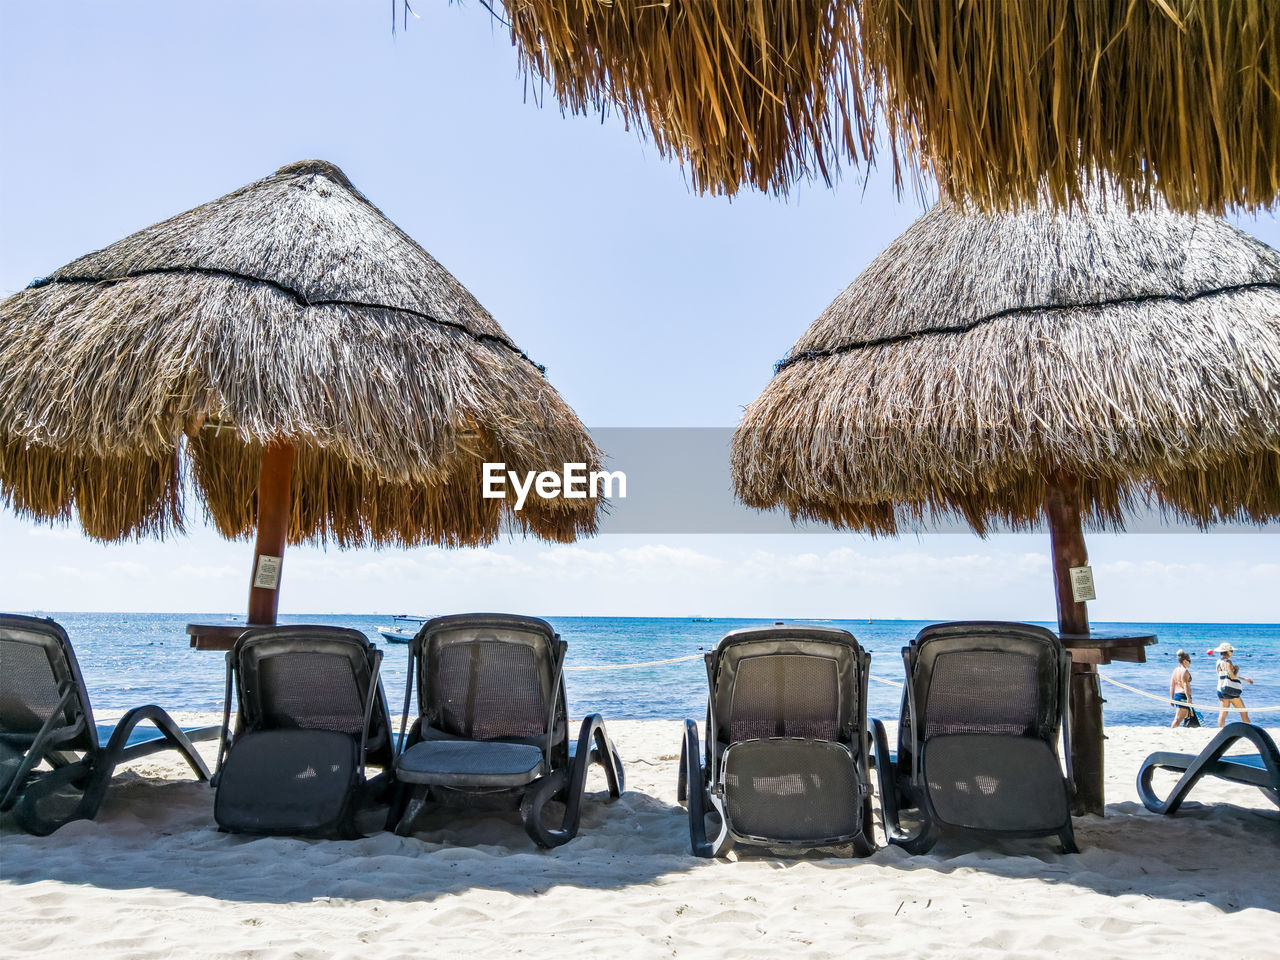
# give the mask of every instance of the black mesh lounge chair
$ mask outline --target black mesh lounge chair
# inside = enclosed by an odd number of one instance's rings
[[[117,766],[170,748],[179,751],[200,780],[209,780],[209,771],[191,742],[216,738],[219,727],[182,732],[166,712],[154,704],[131,709],[119,721],[102,746],[78,663],[65,630],[53,620],[15,615],[0,615],[0,811],[13,811],[18,824],[31,833],[44,836],[73,820],[94,818]],[[161,735],[130,744],[136,726],[143,721],[153,724]]]
[[[577,835],[588,767],[593,761],[603,766],[611,798],[619,797],[624,787],[623,767],[598,714],[584,718],[575,743],[569,740],[563,674],[566,645],[549,624],[539,619],[497,614],[472,614],[436,618],[426,622],[410,645],[410,665],[401,730],[403,748],[396,761],[398,799],[388,823],[406,834],[425,805],[518,806],[525,831],[541,847],[557,847]],[[560,825],[547,826],[542,808],[552,799],[565,804]],[[418,715],[403,740],[415,682],[418,690]]]
[[[1069,808],[1070,774],[1064,777],[1056,748],[1060,729],[1066,738],[1070,659],[1057,635],[1043,628],[1020,623],[958,622],[927,626],[903,652],[906,674],[896,757],[890,754],[883,723],[872,720],[876,741],[876,764],[885,825],[890,842],[917,854],[930,850],[942,830],[963,831],[983,836],[1024,837],[1058,835],[1066,852],[1077,852]],[[913,836],[901,828],[900,812],[914,808],[922,824]]]
[[[378,674],[382,653],[359,631],[329,626],[293,625],[246,629],[228,655],[227,704],[216,779],[215,818],[222,830],[246,833],[357,837],[354,819],[359,807],[381,795],[389,777],[365,778],[368,765],[389,771],[393,762],[393,746],[388,713]],[[230,694],[234,679],[238,705],[234,734],[230,727]]]
[[[1138,792],[1145,806],[1158,814],[1173,814],[1178,810],[1186,796],[1202,777],[1210,776],[1239,784],[1258,787],[1271,802],[1280,807],[1280,754],[1274,741],[1264,729],[1249,723],[1235,722],[1226,725],[1198,755],[1164,752],[1152,753],[1143,763],[1138,776]],[[1183,773],[1167,799],[1159,800],[1152,787],[1153,774],[1158,768]],[[1250,741],[1257,749],[1257,755],[1224,756],[1227,750],[1239,740]]]
[[[700,749],[697,723],[686,719],[678,786],[679,800],[687,803],[692,851],[696,856],[711,857],[725,853],[734,842],[795,849],[851,844],[857,856],[869,855],[875,848],[867,751],[866,700],[869,656],[848,631],[814,626],[770,626],[729,632],[706,657],[709,686],[705,756]],[[705,817],[712,812],[719,820],[718,834],[708,841]]]

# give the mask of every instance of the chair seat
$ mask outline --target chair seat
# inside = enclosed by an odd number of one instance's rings
[[[863,791],[854,757],[848,747],[838,742],[792,738],[770,738],[737,741],[725,750],[723,759],[725,810],[731,832],[741,840],[772,845],[819,846],[845,843],[857,837],[863,829],[862,816]]]
[[[543,774],[543,752],[533,745],[492,741],[423,741],[405,750],[396,761],[396,776],[403,782],[431,785],[461,787],[516,787],[526,785]]]
[[[937,821],[962,828],[1007,833],[1056,833],[1069,819],[1067,785],[1052,745],[1039,738],[981,734],[936,735],[924,743],[922,761],[930,801]]]
[[[325,835],[335,832],[341,833],[352,802],[354,786],[358,779],[358,740],[348,734],[324,730],[285,729],[248,732],[234,739],[220,772],[214,805],[214,819],[222,829],[233,832],[291,835]]]

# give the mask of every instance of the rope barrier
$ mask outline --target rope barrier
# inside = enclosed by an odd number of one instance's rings
[[[897,688],[902,688],[904,683],[879,677],[872,675],[868,675],[869,679],[885,685]]]
[[[703,653],[686,656],[638,663],[624,664],[609,664],[574,666],[565,666],[563,671],[570,672],[633,669],[662,665],[699,659],[703,658]]]
[[[1106,682],[1148,699],[1175,707],[1196,709],[1197,707],[1207,712],[1217,709],[1233,710],[1240,712],[1242,708],[1234,706],[1223,707],[1220,702],[1215,705],[1193,703],[1182,701],[1177,701],[1149,693],[1099,673],[1099,678]],[[1243,708],[1243,712],[1266,712],[1280,710],[1280,705],[1256,707],[1250,706]]]
[[[567,666],[563,668],[565,672],[578,672],[608,670],[620,670],[650,667],[701,659],[705,654],[696,654],[687,656],[629,664],[610,664]],[[879,683],[901,689],[903,683],[870,675],[869,679]]]
[[[1206,710],[1223,709],[1241,712],[1242,708],[1232,705],[1223,708],[1220,704],[1200,704],[1177,701],[1149,693],[1099,673],[1099,678],[1104,681],[1141,697],[1174,707]],[[572,666],[563,667],[566,672],[574,672],[620,670],[644,668],[702,659],[705,655],[701,653],[660,660],[626,664],[607,664]],[[904,683],[868,674],[869,679],[878,683],[900,689]],[[1280,704],[1271,706],[1247,707],[1243,708],[1244,712],[1261,712],[1280,711]]]

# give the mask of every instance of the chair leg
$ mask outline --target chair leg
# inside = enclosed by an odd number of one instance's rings
[[[147,705],[128,711],[117,724],[106,746],[80,763],[62,766],[28,786],[14,813],[24,828],[35,835],[47,835],[73,820],[94,818],[101,806],[115,769],[119,764],[171,748],[178,750],[202,782],[210,779],[207,767],[190,742],[165,711],[154,705]],[[84,790],[69,814],[51,817],[40,813],[39,806],[57,790],[67,786]],[[142,721],[152,722],[162,735],[162,739],[127,748],[127,742],[134,728]]]
[[[890,752],[886,731],[883,723],[877,719],[870,719],[870,723],[874,744],[874,766],[876,771],[884,832],[889,843],[900,845],[909,838],[901,828],[899,802],[900,798],[897,789],[896,766],[895,759]]]
[[[713,858],[727,851],[731,844],[731,840],[722,808],[711,795],[706,782],[706,773],[703,766],[697,724],[691,720],[686,720],[682,755],[681,778],[685,786],[691,849],[694,856],[705,858]],[[709,840],[706,833],[705,817],[709,810],[715,810],[720,817],[721,827],[717,837]]]
[[[1067,822],[1063,829],[1059,832],[1058,836],[1062,846],[1062,852],[1065,854],[1078,854],[1080,851],[1075,839],[1073,825],[1069,817]]]
[[[558,770],[533,782],[526,790],[520,802],[520,814],[525,831],[536,844],[544,848],[552,848],[565,844],[578,833],[578,805],[575,801],[576,794],[569,782],[571,778],[567,771]],[[542,821],[542,812],[545,804],[568,787],[570,791],[565,804],[565,814],[560,828],[549,828]],[[585,765],[588,757],[583,756],[580,761]]]
[[[398,784],[399,795],[394,799],[387,821],[387,828],[392,829],[397,836],[409,836],[411,832],[410,828],[429,801],[429,787],[422,785],[416,785],[411,789],[406,784]]]
[[[384,830],[395,831],[402,818],[409,799],[409,786],[397,780],[391,783],[388,811],[384,826]]]
[[[856,836],[852,843],[854,858],[864,858],[872,855],[876,849],[876,845],[874,841],[866,831]]]
[[[919,855],[927,853],[936,844],[939,834],[937,826],[922,807],[921,812],[923,823],[919,832],[913,836],[902,834],[888,838],[891,844],[899,846],[911,855]]]
[[[706,799],[705,774],[702,766],[697,728],[693,720],[686,720],[681,753],[681,764],[678,781],[678,792],[687,805],[691,850],[696,857],[711,857],[711,851],[706,836],[704,819]]]
[[[597,713],[583,719],[569,770],[555,771],[533,784],[526,790],[521,802],[521,817],[527,833],[540,846],[551,848],[564,844],[577,835],[580,825],[581,808],[588,768],[592,762],[599,762],[605,770],[610,798],[617,799],[625,788],[625,775],[620,758],[608,736],[602,718]],[[563,792],[565,809],[561,824],[558,828],[547,827],[542,821],[542,809],[549,800]]]
[[[67,686],[53,710],[44,722],[27,749],[19,755],[13,747],[6,750],[4,777],[4,787],[0,792],[0,811],[8,811],[17,804],[32,772],[47,755],[56,752],[53,748],[68,737],[64,729],[57,726],[62,712],[74,696],[75,687]]]
[[[589,757],[590,762],[599,764],[604,770],[608,784],[610,800],[619,798],[625,789],[625,772],[620,756],[608,735],[603,719],[597,713],[584,719],[581,726],[578,743],[576,750],[581,753],[585,744],[590,744]]]
[[[688,767],[688,753],[689,747],[687,735],[682,738],[678,770],[677,799],[679,803],[686,804],[688,799],[689,780]]]
[[[113,767],[121,763],[167,749],[177,750],[200,781],[207,782],[210,778],[209,769],[189,739],[165,711],[156,705],[145,705],[129,711],[118,722],[105,749],[105,759]],[[162,740],[136,745],[132,749],[126,746],[129,737],[136,726],[143,721],[151,722],[163,736]],[[217,728],[207,728],[197,733],[207,733]]]
[[[117,724],[106,747],[91,758],[89,777],[74,764],[60,768],[27,789],[18,812],[19,821],[34,833],[44,835],[73,820],[94,818],[100,807],[116,767],[120,764],[168,749],[175,749],[182,755],[199,780],[207,782],[210,775],[207,767],[186,736],[166,712],[156,705],[146,705],[128,711]],[[69,817],[45,818],[37,810],[38,803],[64,784],[75,786],[83,785],[83,795]],[[134,728],[142,721],[152,722],[162,735],[162,739],[128,747],[127,742]]]
[[[906,798],[899,790],[896,761],[890,753],[885,728],[881,721],[872,718],[870,724],[874,733],[875,751],[875,761],[885,833],[889,843],[902,848],[912,855],[925,853],[933,847],[938,837],[937,825],[930,818],[923,802],[918,806],[924,824],[916,835],[907,834],[901,826],[900,813]]]
[[[82,819],[91,819],[96,815],[113,768],[100,765],[100,756],[92,755],[77,763],[66,765],[42,776],[28,785],[14,806],[13,813],[18,822],[27,832],[37,836],[47,836],[69,822]],[[42,813],[40,808],[43,801],[64,786],[80,791],[80,797],[68,813],[51,816]]]
[[[1138,790],[1140,798],[1146,807],[1153,812],[1168,815],[1176,813],[1185,798],[1203,776],[1210,775],[1214,765],[1237,740],[1246,739],[1254,745],[1275,782],[1280,784],[1280,754],[1271,738],[1261,729],[1245,722],[1234,722],[1225,726],[1185,768],[1181,777],[1167,798],[1161,801],[1154,791],[1152,784],[1153,772],[1161,765],[1152,762],[1154,755],[1145,760],[1138,774]],[[1274,800],[1280,792],[1262,787],[1264,793]]]
[[[863,801],[862,818],[862,828],[860,834],[853,840],[854,856],[859,858],[869,856],[874,853],[877,848],[874,830],[874,817],[871,797],[869,792]]]

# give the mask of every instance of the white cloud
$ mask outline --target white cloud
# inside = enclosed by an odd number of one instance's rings
[[[744,576],[761,579],[770,578],[790,583],[867,584],[902,587],[947,581],[989,586],[1018,583],[1045,576],[1049,568],[1047,556],[1031,553],[1012,554],[1001,552],[991,554],[935,555],[917,551],[878,556],[843,547],[820,553],[787,554],[758,550],[751,553],[740,565]]]
[[[629,567],[631,571],[667,571],[674,569],[687,572],[691,570],[714,571],[724,569],[725,563],[720,559],[686,547],[673,547],[662,544],[650,544],[637,548],[624,548],[616,551],[618,562]]]
[[[536,563],[548,563],[558,568],[567,569],[582,567],[612,567],[617,563],[617,557],[610,553],[598,550],[592,550],[570,545],[558,545],[544,551],[537,556]]]

